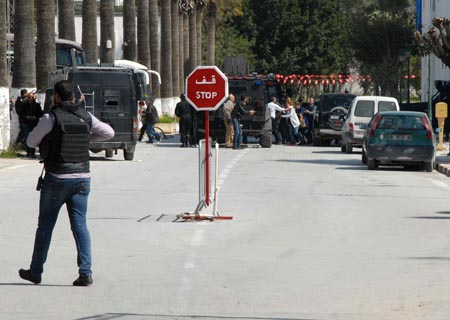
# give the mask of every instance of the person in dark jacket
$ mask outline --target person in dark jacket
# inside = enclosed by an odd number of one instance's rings
[[[22,142],[22,141],[26,141],[26,137],[28,136],[28,128],[26,124],[26,118],[24,112],[23,113],[24,108],[23,107],[25,99],[26,101],[28,91],[26,90],[28,89],[21,89],[19,98],[18,96],[15,103],[15,110],[18,116],[20,130],[15,143],[16,145]]]
[[[23,138],[26,140],[28,136],[29,132],[31,132],[37,125],[39,120],[43,115],[43,111],[40,104],[37,99],[37,94],[34,92],[30,92],[27,97],[23,102],[22,106],[23,110],[22,111],[25,117],[25,123],[27,127],[27,135]],[[36,157],[35,152],[35,148],[32,148],[27,145],[26,148],[27,153],[26,156],[35,159]]]
[[[156,107],[154,106],[154,102],[152,98],[151,98],[146,101],[147,107],[146,111],[145,112],[145,120],[144,125],[146,126],[146,130],[148,137],[149,141],[148,139],[147,143],[153,143],[154,138],[158,143],[161,139],[161,135],[157,132],[154,129],[155,124],[159,121],[159,116]]]
[[[255,110],[251,110],[247,111],[244,106],[246,106],[248,101],[246,97],[245,96],[241,96],[240,100],[234,107],[231,113],[231,119],[233,126],[234,132],[233,145],[233,149],[241,149],[242,137],[242,129],[240,123],[241,116],[245,114],[248,114],[252,116],[255,112]]]
[[[40,147],[42,159],[44,163],[45,173],[44,178],[40,177],[37,189],[40,193],[38,226],[36,232],[33,253],[29,269],[19,269],[19,276],[23,279],[36,284],[40,283],[52,237],[52,233],[61,207],[66,205],[77,250],[77,260],[79,277],[73,282],[73,286],[88,286],[93,283],[91,265],[92,264],[90,235],[86,224],[88,198],[90,191],[91,179],[89,163],[89,147],[90,141],[104,141],[114,137],[114,130],[107,124],[102,122],[79,105],[75,104],[73,84],[66,80],[57,82],[54,86],[54,100],[55,104],[49,113],[44,114],[38,124],[28,136],[27,143],[32,148]]]
[[[179,122],[180,128],[179,127],[181,138],[181,147],[188,147],[190,139],[190,134],[192,126],[192,109],[191,105],[187,102],[184,94],[181,94],[180,97],[181,101],[177,103],[175,110],[175,115],[180,118]]]

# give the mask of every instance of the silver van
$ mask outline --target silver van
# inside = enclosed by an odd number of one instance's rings
[[[392,97],[378,96],[358,96],[353,99],[351,106],[348,111],[346,119],[342,129],[341,151],[351,154],[354,146],[361,147],[365,132],[365,128],[374,114],[385,111],[399,111],[399,105],[397,99]]]

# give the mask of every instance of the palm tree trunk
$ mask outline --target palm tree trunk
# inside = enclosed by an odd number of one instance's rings
[[[197,47],[197,34],[196,27],[197,29],[196,16],[197,11],[195,7],[190,13],[189,18],[189,59],[190,63],[189,64],[189,68],[187,73],[190,74],[197,66]]]
[[[179,31],[180,27],[180,14],[179,9],[177,5],[177,0],[172,0],[171,7],[171,25],[172,31],[171,29],[172,45],[172,78],[173,88],[172,96],[177,98],[180,94],[180,76],[179,72],[180,68],[180,49],[179,42],[180,36]]]
[[[173,93],[172,70],[172,51],[171,28],[171,1],[161,1],[161,69],[162,83],[161,87],[161,91],[162,105],[161,105],[163,113],[171,113],[170,109],[172,102]]]
[[[204,4],[203,6],[203,1],[199,2],[198,6],[197,4],[196,20],[196,24],[197,42],[197,65],[202,65],[202,22],[203,10]]]
[[[86,59],[87,63],[97,63],[98,58],[97,35],[97,5],[96,0],[83,0],[82,9],[82,45],[85,51]]]
[[[160,72],[160,54],[161,52],[159,42],[159,15],[158,0],[149,0],[149,8],[150,30],[149,34],[150,36],[150,43],[151,65],[151,69],[155,71]],[[153,97],[161,97],[160,89],[160,85],[157,78],[154,76],[152,76],[152,93]]]
[[[215,1],[210,0],[207,7],[207,65],[211,65],[209,66],[215,65],[215,43],[216,23],[216,18],[217,6],[215,2]]]
[[[37,5],[40,11],[37,21],[37,40],[36,63],[36,86],[38,90],[45,90],[48,86],[48,74],[56,70],[56,57],[55,36],[54,32],[55,28],[54,9],[54,0],[37,0]]]
[[[74,8],[74,0],[58,0],[58,28],[59,38],[67,39],[74,41],[76,40],[75,32],[75,28],[74,15],[75,17]],[[39,16],[45,13],[42,8],[38,5],[39,11]],[[50,12],[53,16],[54,11]]]
[[[138,52],[137,54],[138,58],[138,62],[145,65],[149,68],[151,67],[151,60],[149,32],[149,0],[137,0],[137,11],[138,29],[137,33],[138,39]]]
[[[12,84],[12,88],[31,88],[35,87],[36,81],[35,45],[34,32],[34,6],[30,4],[30,0],[15,0],[15,7],[14,5],[15,14],[14,23],[15,27],[14,38],[15,36],[14,49],[14,66]]]
[[[101,0],[100,3],[100,41],[100,58],[101,62],[106,63],[113,63],[115,59],[115,46],[114,13],[114,0]]]
[[[180,93],[184,93],[184,40],[185,36],[184,31],[184,17],[185,15],[181,12],[180,11],[179,22],[179,55],[180,53],[179,62],[179,83]]]
[[[136,49],[137,51],[136,32],[136,7],[135,0],[124,0],[123,5],[123,29],[124,47],[123,58],[129,60],[136,61],[137,56]]]
[[[185,78],[189,75],[190,71],[190,45],[189,24],[190,19],[188,14],[186,12],[183,16],[183,56],[184,78]]]

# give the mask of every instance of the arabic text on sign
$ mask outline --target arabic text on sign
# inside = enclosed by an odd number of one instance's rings
[[[212,76],[210,81],[207,81],[205,76],[203,76],[202,81],[200,81],[196,80],[195,82],[196,84],[205,85],[216,84],[216,80],[215,75],[212,75]]]

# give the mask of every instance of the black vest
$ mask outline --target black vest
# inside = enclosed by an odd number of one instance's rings
[[[92,125],[92,120],[90,116],[84,109],[69,102],[63,102],[62,104],[54,107],[51,112],[54,118],[54,124],[50,133],[45,136],[40,145],[40,150],[43,155],[44,166],[46,171],[57,174],[65,174],[72,173],[89,172],[89,150],[90,132]]]

